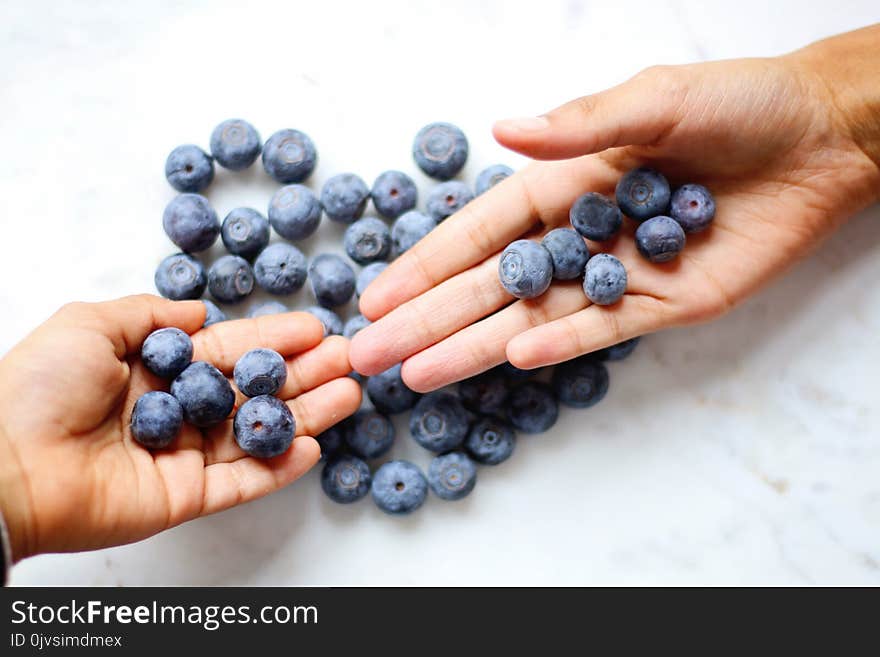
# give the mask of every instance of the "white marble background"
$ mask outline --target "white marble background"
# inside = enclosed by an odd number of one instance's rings
[[[727,317],[710,325],[651,336],[628,362],[612,364],[612,389],[603,404],[586,412],[565,411],[551,434],[521,438],[515,458],[494,470],[482,470],[474,495],[456,505],[432,499],[418,514],[401,520],[385,516],[368,502],[341,508],[322,497],[316,470],[291,487],[255,503],[186,525],[135,545],[86,554],[41,556],[16,566],[11,582],[24,584],[880,584],[880,404],[877,397],[880,354],[880,207],[857,216],[810,260]],[[415,172],[408,149],[416,129],[430,120],[451,120],[466,129],[473,147],[466,176],[495,161],[522,164],[491,141],[489,126],[494,118],[540,112],[569,98],[615,84],[646,65],[784,52],[816,38],[880,20],[875,0],[820,3],[744,1],[569,2],[335,2],[5,1],[0,26],[0,194],[3,254],[0,258],[0,354],[66,300],[98,300],[151,289],[154,264],[173,249],[160,228],[161,211],[173,193],[161,174],[166,153],[180,142],[206,143],[212,126],[231,115],[250,119],[265,136],[282,127],[300,127],[315,139],[321,158],[314,185],[341,170],[356,171],[369,181],[387,167]],[[220,170],[208,196],[222,215],[237,204],[264,208],[274,187],[257,166],[242,176]],[[325,225],[308,250],[333,249],[342,231]],[[394,453],[425,465],[429,458],[403,435]]]

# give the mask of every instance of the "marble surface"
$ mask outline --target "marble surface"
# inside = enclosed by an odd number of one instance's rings
[[[138,544],[86,554],[38,556],[15,567],[12,584],[257,584],[880,584],[880,407],[876,393],[880,343],[880,207],[858,215],[809,260],[724,319],[709,325],[650,336],[629,361],[612,364],[612,388],[605,402],[586,412],[564,411],[552,434],[521,438],[515,458],[494,470],[482,470],[475,494],[457,505],[432,499],[420,513],[402,520],[386,517],[367,501],[349,508],[332,505],[319,490],[317,471],[266,499],[180,527]],[[299,127],[313,136],[322,156],[313,185],[344,169],[371,178],[392,166],[415,173],[408,151],[413,133],[428,120],[450,120],[464,127],[473,143],[466,178],[492,162],[523,163],[493,143],[488,129],[495,118],[541,112],[574,96],[608,87],[650,64],[785,52],[813,39],[880,20],[880,8],[871,0],[819,3],[713,2],[381,2],[44,2],[6,1],[0,33],[0,125],[5,155],[0,162],[4,254],[0,261],[0,354],[65,301],[104,299],[152,289],[153,268],[172,249],[160,227],[161,208],[173,196],[162,175],[163,158],[174,144],[194,141],[206,146],[211,127],[229,116],[245,116],[267,135],[280,127]],[[264,208],[275,187],[257,166],[243,175],[220,171],[208,195],[222,215],[237,204]],[[307,250],[336,249],[341,230],[326,224]],[[393,453],[427,465],[427,455],[403,435]]]

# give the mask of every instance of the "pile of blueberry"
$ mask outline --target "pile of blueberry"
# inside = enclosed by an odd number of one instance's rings
[[[317,194],[305,184],[317,162],[317,150],[308,135],[291,129],[277,131],[263,144],[257,131],[246,121],[235,119],[222,122],[211,134],[210,155],[195,145],[179,146],[169,154],[164,171],[170,184],[181,193],[164,209],[163,225],[169,238],[182,250],[162,260],[154,277],[160,294],[170,299],[198,299],[208,290],[206,327],[227,318],[218,304],[238,304],[258,288],[283,297],[308,285],[316,304],[305,309],[320,319],[327,334],[352,336],[370,322],[358,313],[344,322],[336,311],[362,292],[393,258],[407,250],[449,216],[514,172],[504,165],[489,166],[476,177],[474,189],[456,178],[468,158],[468,142],[462,130],[448,123],[431,123],[417,133],[411,154],[421,171],[439,182],[431,189],[420,212],[416,183],[402,171],[388,170],[377,177],[370,189],[358,175],[344,172],[329,178]],[[317,437],[324,462],[321,481],[325,494],[338,503],[356,502],[370,492],[378,507],[391,514],[407,514],[423,505],[429,488],[441,499],[456,500],[469,494],[476,483],[477,465],[497,465],[512,456],[518,432],[533,434],[549,430],[557,420],[560,405],[587,409],[606,395],[610,380],[605,362],[626,359],[640,339],[634,339],[540,372],[518,369],[507,363],[459,384],[457,389],[419,395],[404,385],[399,364],[363,382],[371,405]],[[192,362],[192,342],[179,329],[161,329],[143,344],[142,357],[149,370],[171,382],[170,393],[148,392],[136,404],[131,423],[133,436],[148,448],[169,446],[184,420],[204,428],[228,418],[236,397],[227,379],[209,363]],[[285,404],[272,396],[285,385],[286,367],[281,355],[259,348],[243,356],[234,369],[235,386],[250,399],[240,406],[233,421],[236,440],[245,452],[261,458],[283,453],[292,443],[296,422]],[[588,262],[601,263],[601,255],[590,257],[584,240],[571,229],[556,229],[540,243],[518,241],[504,252],[502,270],[521,297],[536,296],[547,288],[516,272],[538,268],[561,279],[580,276]],[[264,170],[282,185],[270,198],[266,216],[252,208],[234,208],[221,223],[202,192],[213,182],[215,163],[235,172],[251,166],[261,155]],[[391,450],[396,434],[390,415],[409,412],[409,429],[415,441],[435,455],[425,475],[417,465],[398,459],[370,468]],[[608,238],[621,227],[620,211],[614,204],[580,199],[572,210],[572,223],[586,238],[597,239],[595,225],[604,226]],[[323,253],[310,260],[293,244],[315,233],[323,216],[347,226],[343,240],[344,251],[359,270],[335,254]],[[211,247],[219,236],[228,252],[206,268],[196,254]],[[289,308],[279,300],[253,306],[246,316],[285,312]],[[370,202],[377,216],[364,216]],[[270,244],[272,229],[281,239]]]
[[[608,241],[621,230],[624,214],[639,223],[635,233],[636,246],[641,255],[652,263],[663,263],[675,259],[684,247],[687,233],[700,232],[708,227],[715,215],[715,201],[709,190],[699,184],[685,184],[672,193],[668,180],[660,173],[647,167],[640,167],[625,173],[616,186],[616,203],[602,194],[590,192],[579,197],[570,209],[571,228],[560,228],[549,231],[540,243],[524,239],[513,242],[504,250],[499,265],[499,278],[506,291],[521,299],[538,297],[549,288],[552,279],[569,280],[583,277],[583,290],[592,303],[599,305],[612,305],[621,299],[627,287],[627,273],[622,263],[612,255],[603,252],[592,256],[583,238],[596,242]]]

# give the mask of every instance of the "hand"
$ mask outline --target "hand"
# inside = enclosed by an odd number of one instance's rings
[[[427,391],[476,374],[506,360],[526,370],[559,362],[659,329],[705,321],[723,314],[818,245],[844,218],[872,202],[880,189],[876,79],[880,72],[874,55],[880,29],[872,28],[834,39],[782,58],[740,60],[648,69],[616,88],[569,103],[541,117],[496,123],[495,136],[504,145],[538,159],[563,161],[533,163],[468,204],[395,262],[368,287],[360,301],[361,312],[375,323],[358,333],[351,345],[352,365],[369,376],[403,360],[403,380],[415,390]],[[634,224],[628,219],[622,234],[608,243],[589,243],[591,253],[604,250],[617,256],[628,269],[628,290],[621,302],[607,308],[589,304],[578,281],[554,283],[546,294],[534,300],[515,300],[499,285],[497,269],[500,249],[523,235],[538,238],[549,229],[568,224],[568,210],[577,196],[590,190],[610,195],[623,172],[642,163],[659,169],[676,185],[693,181],[707,186],[717,198],[717,216],[711,229],[691,236],[678,260],[662,265],[650,264],[637,253],[633,241]],[[847,70],[826,70],[836,61]]]
[[[300,312],[218,323],[202,330],[206,307],[199,301],[175,302],[145,295],[97,304],[75,303],[63,308],[0,360],[0,505],[9,528],[15,560],[39,553],[91,549],[136,541],[183,522],[261,497],[294,481],[318,461],[320,449],[312,437],[355,411],[360,402],[360,386],[349,377],[347,340],[335,337],[322,340],[322,326],[316,318]],[[288,358],[288,379],[279,396],[288,401],[296,420],[296,438],[288,453],[266,461],[248,457],[235,445],[231,419],[204,432],[186,423],[169,450],[149,451],[134,441],[128,429],[133,403],[146,391],[167,388],[167,384],[146,371],[139,358],[141,343],[152,330],[173,325],[193,335],[194,359],[209,361],[229,376],[238,357],[253,347],[270,347]]]

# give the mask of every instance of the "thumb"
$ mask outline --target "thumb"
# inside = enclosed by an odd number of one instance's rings
[[[630,145],[647,145],[659,139],[670,126],[674,125],[676,112],[686,92],[685,80],[680,67],[650,67],[622,84],[605,91],[573,100],[541,116],[501,120],[493,126],[494,136],[502,145],[536,159],[564,159],[603,151],[609,148]]]

